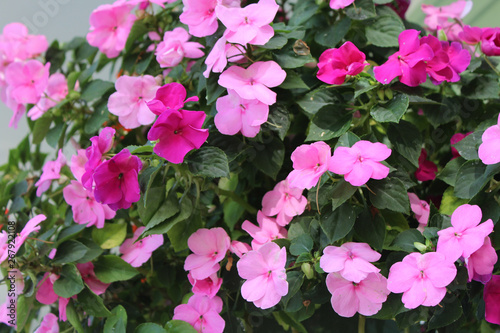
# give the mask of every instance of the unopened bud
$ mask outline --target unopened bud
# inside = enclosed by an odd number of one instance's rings
[[[307,278],[308,279],[312,279],[314,276],[314,271],[309,263],[306,262],[301,265],[301,269],[303,273],[304,273]]]

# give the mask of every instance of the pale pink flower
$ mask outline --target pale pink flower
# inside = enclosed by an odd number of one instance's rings
[[[86,150],[84,149],[77,149],[77,154],[72,156],[71,158],[70,169],[72,172],[75,178],[80,182],[82,182],[82,177],[85,172],[85,164],[87,163],[88,159],[86,155]]]
[[[200,333],[222,333],[224,330],[225,322],[219,314],[222,310],[223,306],[222,298],[216,296],[212,298],[203,295],[195,294],[188,299],[188,303],[179,305],[174,310],[173,320],[181,320],[186,322],[193,326],[196,331]]]
[[[243,98],[249,100],[257,99],[263,103],[269,105],[276,103],[276,93],[268,88],[278,86],[286,79],[286,73],[275,61],[268,61],[264,62],[260,61],[252,64],[247,69],[237,66],[232,66],[223,72],[220,76],[218,82],[222,87],[235,90],[238,95]]]
[[[339,247],[335,246],[328,246],[324,249],[324,253],[320,260],[320,266],[325,272],[330,273],[338,272],[344,279],[357,283],[366,278],[371,273],[378,273],[380,270],[371,263],[380,260],[381,254],[371,249],[369,245],[365,243],[348,242],[343,244]]]
[[[354,186],[363,186],[370,178],[379,180],[388,176],[389,168],[380,162],[386,159],[390,156],[392,151],[384,144],[378,142],[374,143],[364,140],[362,140],[355,143],[351,148],[347,147],[339,147],[335,150],[333,155],[330,160],[328,169],[332,172],[338,174],[345,175],[345,180]]]
[[[212,274],[206,278],[201,280],[197,280],[192,277],[191,273],[188,273],[188,279],[192,286],[192,293],[207,296],[212,299],[218,292],[221,286],[222,282],[222,278],[218,277],[217,273]]]
[[[215,11],[219,1],[215,0],[183,0],[183,12],[179,18],[181,22],[189,27],[189,33],[194,36],[199,37],[203,37],[211,35],[215,33],[218,27],[217,17]]]
[[[9,122],[9,127],[17,128],[19,122],[26,111],[26,105],[17,102],[11,95],[11,91],[10,87],[6,86],[0,86],[0,98],[5,105],[14,112]],[[0,71],[0,79],[2,73]]]
[[[425,23],[429,29],[434,31],[441,27],[445,27],[449,24],[449,20],[459,20],[467,15],[470,11],[473,5],[472,1],[459,0],[449,5],[440,7],[436,7],[431,5],[423,4],[421,7],[422,11],[426,14]]]
[[[228,43],[225,37],[221,37],[215,44],[207,57],[205,61],[207,68],[203,73],[204,77],[208,78],[211,71],[213,72],[220,73],[224,70],[226,66],[228,61],[233,62],[237,62],[243,58],[246,51],[244,46],[238,44],[234,44]]]
[[[57,316],[51,313],[47,313],[49,314],[45,315],[40,325],[34,332],[35,333],[59,333],[59,329],[58,320]]]
[[[251,250],[252,250],[251,246],[249,244],[234,240],[234,241],[231,242],[229,250],[232,253],[236,254],[237,257],[240,258],[246,253]]]
[[[318,79],[326,83],[339,85],[344,83],[347,75],[354,76],[362,72],[364,68],[369,65],[366,61],[366,57],[364,53],[360,51],[352,42],[348,41],[338,48],[328,49],[321,54],[319,59],[318,66],[319,70],[317,74]]]
[[[195,279],[202,280],[210,276],[214,273],[218,271],[220,267],[219,262],[224,259],[230,246],[230,239],[225,230],[221,228],[217,228],[207,229],[203,228],[198,230],[189,237],[188,242],[189,249],[194,253],[188,256],[185,261],[184,268],[186,271],[190,271],[191,276]]]
[[[288,293],[288,283],[286,280],[286,272],[285,268],[286,260],[286,248],[280,248],[276,243],[270,242],[261,247],[257,250],[250,251],[243,256],[237,263],[238,274],[242,279],[246,279],[241,288],[242,297],[248,301],[253,302],[255,306],[264,309],[270,308],[279,303],[282,297]]]
[[[154,122],[156,117],[147,106],[147,102],[151,101],[154,98],[159,87],[154,77],[150,75],[146,75],[138,77],[133,77],[124,75],[118,78],[115,85],[117,91],[110,96],[108,102],[108,106],[109,112],[119,117],[118,119],[121,125],[128,129],[136,128],[142,125],[148,125]]]
[[[63,74],[59,73],[55,73],[49,77],[47,87],[43,95],[36,105],[31,108],[28,113],[27,116],[31,118],[31,120],[35,120],[39,118],[47,111],[51,108],[55,106],[67,96],[68,92],[67,80]]]
[[[18,235],[15,240],[16,252],[17,254],[17,252],[21,246],[32,232],[36,232],[40,230],[42,228],[38,225],[43,221],[46,220],[46,216],[42,214],[39,214],[34,217],[28,221],[22,230]]]
[[[451,217],[451,227],[438,231],[439,238],[437,244],[437,252],[444,254],[449,261],[453,262],[461,257],[468,258],[484,244],[484,240],[493,230],[493,221],[490,219],[480,224],[482,217],[482,213],[480,207],[476,205],[465,204],[458,207],[453,213]]]
[[[199,49],[204,47],[201,44],[196,42],[188,42],[191,36],[189,34],[184,28],[178,27],[172,31],[168,31],[164,33],[163,41],[158,44],[155,54],[158,62],[162,68],[169,67],[175,67],[185,58],[189,58],[194,59],[202,57],[205,53]]]
[[[16,22],[8,24],[3,28],[3,32],[0,36],[0,58],[3,58],[4,62],[8,63],[20,60],[21,61],[34,58],[43,53],[48,49],[48,42],[45,36],[41,35],[29,35],[28,28],[21,23]]]
[[[227,29],[223,35],[229,42],[244,45],[248,44],[259,45],[265,45],[274,35],[274,29],[269,25],[274,19],[279,8],[275,0],[261,0],[257,3],[251,4],[243,8],[230,8],[223,6],[217,6],[215,10],[218,18],[225,25]]]
[[[262,199],[262,212],[268,216],[276,216],[276,223],[282,226],[286,226],[291,221],[293,217],[303,213],[307,204],[307,198],[302,195],[303,190],[299,188],[293,188],[289,187],[288,180],[286,179],[277,184],[272,191],[267,192]]]
[[[423,233],[424,229],[427,225],[430,213],[430,207],[428,203],[424,200],[420,200],[416,194],[412,193],[408,193],[410,204],[411,209],[415,215],[415,219],[419,222],[418,230]]]
[[[164,242],[163,235],[150,235],[145,237],[138,241],[137,240],[145,230],[145,227],[138,227],[134,233],[133,238],[126,239],[120,247],[118,251],[123,254],[121,258],[132,266],[135,267],[139,267],[149,259],[154,251],[158,248],[163,245]]]
[[[265,216],[262,211],[258,211],[257,218],[258,226],[256,226],[246,219],[240,227],[253,237],[252,244],[252,250],[257,250],[261,247],[267,243],[272,241],[276,239],[286,238],[288,234],[286,229],[281,226],[277,224],[275,219]]]
[[[330,0],[330,2],[329,4],[332,9],[336,10],[344,8],[350,5],[355,1],[353,0]]]
[[[308,145],[306,144],[297,147],[291,155],[291,159],[293,163],[293,170],[287,177],[289,188],[310,189],[316,185],[323,174],[328,170],[328,166],[331,156],[331,149],[329,145],[322,141],[318,141]]]
[[[43,65],[39,60],[29,60],[25,62],[15,62],[10,64],[5,71],[5,79],[8,86],[7,88],[7,92],[17,103],[24,104],[37,104],[48,85],[50,63]]]
[[[442,254],[435,252],[431,252],[423,254],[414,252],[408,255],[404,258],[402,262],[398,262],[391,266],[387,283],[387,288],[394,293],[404,293],[401,300],[406,308],[413,309],[421,305],[428,306],[435,306],[443,299],[446,294],[446,286],[452,282],[457,274],[457,270],[453,263]]]
[[[500,325],[500,275],[493,275],[491,279],[485,286],[483,296],[485,304],[485,320],[490,323]]]
[[[482,136],[482,142],[478,149],[478,153],[479,157],[483,163],[487,165],[499,163],[500,161],[500,113],[499,115],[497,124],[490,127],[486,129]]]
[[[331,300],[332,307],[337,314],[343,317],[351,317],[358,313],[362,315],[369,316],[376,314],[382,307],[382,303],[386,301],[387,297],[390,292],[387,288],[387,279],[379,273],[369,273],[366,278],[356,283],[345,279],[338,273],[331,273],[327,275],[326,284],[329,291],[332,295]]]
[[[218,98],[216,104],[217,113],[214,119],[215,124],[220,133],[227,135],[234,135],[241,131],[242,136],[250,137],[254,137],[259,133],[261,125],[267,121],[269,113],[269,106],[256,99],[249,100],[242,98],[232,89],[228,89],[228,95]]]
[[[465,264],[468,270],[469,282],[475,280],[483,283],[484,284],[488,282],[491,278],[493,272],[494,266],[498,259],[498,257],[495,250],[491,244],[491,241],[489,237],[485,237],[483,245],[476,251],[470,255],[470,257],[465,259]]]
[[[52,181],[60,178],[60,173],[61,169],[66,163],[66,159],[63,153],[61,148],[58,152],[58,158],[54,161],[50,161],[45,163],[42,170],[42,174],[39,179],[35,184],[37,188],[36,196],[40,197],[43,192],[47,191],[52,183]]]
[[[86,156],[87,160],[85,164],[85,173],[81,177],[81,181],[84,187],[92,191],[93,185],[93,177],[95,170],[103,161],[104,157],[103,155],[109,151],[112,147],[114,142],[114,136],[116,132],[115,128],[108,127],[104,127],[101,131],[98,136],[95,136],[90,139],[92,145],[86,149]]]
[[[120,1],[116,1],[115,3],[102,5],[95,9],[90,16],[90,31],[87,35],[87,40],[89,44],[96,47],[109,58],[116,58],[124,48],[132,27],[137,17],[131,12],[135,4]]]

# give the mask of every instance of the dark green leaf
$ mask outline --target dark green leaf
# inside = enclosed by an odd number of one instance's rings
[[[47,132],[46,136],[46,140],[49,145],[53,148],[57,148],[58,142],[61,137],[64,127],[64,125],[65,124],[61,123],[56,125]]]
[[[368,80],[364,78],[355,82],[354,89],[355,87],[354,97],[355,99],[363,94],[376,88],[377,88],[377,84],[373,84]]]
[[[127,319],[127,315],[126,311],[122,305],[118,305],[111,311],[111,315],[107,319],[104,326],[103,333],[126,333]]]
[[[32,142],[33,144],[37,145],[41,143],[49,131],[50,130],[50,126],[52,122],[52,118],[48,116],[44,117],[42,117],[35,121],[35,125],[32,134],[33,135]]]
[[[225,224],[229,227],[231,231],[233,230],[235,225],[240,221],[240,219],[245,211],[245,208],[243,207],[238,203],[232,200],[229,199],[224,201],[223,210],[223,219]]]
[[[158,208],[149,221],[147,221],[147,226],[146,231],[156,226],[164,221],[169,218],[173,216],[178,212],[180,208],[179,201],[177,197],[175,190],[171,190],[166,198],[159,208]]]
[[[11,205],[10,204],[9,213],[12,214],[18,212],[27,206],[23,198],[21,197],[16,197],[13,201]]]
[[[107,317],[111,315],[111,313],[104,305],[102,298],[98,296],[92,291],[87,286],[78,296],[78,301],[81,303],[82,307],[86,314],[96,317]]]
[[[22,332],[25,325],[29,317],[33,304],[34,297],[25,297],[25,295],[20,295],[17,299],[17,307],[15,315],[17,314],[17,317],[14,317],[14,321],[16,322],[17,326],[17,332]],[[9,321],[12,319],[8,313],[5,314]],[[7,298],[8,301],[11,298]],[[7,308],[7,303],[6,306]]]
[[[417,127],[410,123],[405,121],[401,121],[397,124],[391,124],[387,132],[388,137],[391,142],[394,146],[395,150],[404,157],[416,167],[419,167],[418,159],[421,153],[422,143],[422,138],[420,130]]]
[[[339,137],[337,144],[335,145],[335,149],[339,147],[352,147],[356,142],[360,141],[360,138],[358,136],[351,132],[348,132]]]
[[[492,176],[500,172],[500,163],[486,166],[481,161],[475,160],[468,161],[461,166],[458,172],[455,185],[455,190],[454,192],[456,197],[466,199],[470,199],[477,195],[482,188],[488,183]]]
[[[65,51],[59,48],[59,43],[56,41],[54,41],[46,52],[45,57],[45,61],[46,63],[50,63],[50,73],[51,75],[57,72],[61,67],[65,60]]]
[[[82,258],[86,254],[89,249],[86,246],[79,242],[74,240],[69,240],[62,243],[57,247],[57,251],[55,256],[53,260],[53,264],[63,264],[67,263],[74,262]]]
[[[155,55],[152,51],[151,54],[138,62],[135,68],[135,72],[142,75],[147,69],[153,59]]]
[[[90,134],[97,132],[99,129],[103,127],[103,123],[108,120],[109,111],[106,105],[102,104],[101,106],[95,108],[93,113],[90,118],[85,124],[84,129],[85,133]]]
[[[167,233],[167,234],[176,252],[184,250],[188,248],[187,241],[190,235],[200,228],[203,227],[203,223],[201,219],[201,215],[195,212],[184,222],[175,224]]]
[[[386,226],[384,218],[378,214],[372,218],[370,210],[364,210],[358,217],[355,224],[354,228],[361,241],[368,243],[371,247],[380,252],[383,248],[385,237],[386,230]]]
[[[428,330],[432,330],[449,325],[459,319],[463,314],[462,306],[460,300],[453,295],[447,294],[445,298],[440,302],[441,307],[434,307],[434,315],[430,318],[428,326]]]
[[[309,20],[316,12],[318,10],[318,6],[315,1],[311,0],[303,0],[295,3],[294,8],[292,12],[293,13],[288,23],[291,26],[299,26],[303,24]]]
[[[263,48],[272,50],[276,49],[280,49],[287,44],[288,39],[285,37],[281,35],[275,35],[264,45],[260,46]]]
[[[336,210],[336,209],[350,198],[354,194],[357,189],[357,187],[353,186],[349,183],[347,182],[343,179],[342,179],[338,181],[338,182],[334,184],[331,198],[332,200],[332,211]]]
[[[268,136],[264,138],[264,144],[258,143],[254,143],[255,153],[253,160],[251,161],[253,165],[257,167],[261,171],[272,178],[275,179],[284,161],[285,149],[283,142],[274,136]]]
[[[342,108],[334,106],[325,106],[315,114],[311,121],[306,141],[326,141],[340,136],[347,132],[352,122],[352,114],[347,112]]]
[[[281,85],[280,84],[279,88],[286,89],[309,89],[309,87],[304,82],[300,76],[295,71],[291,70],[286,72],[288,73],[287,74],[285,79]]]
[[[383,47],[394,47],[399,46],[398,39],[400,33],[406,29],[402,21],[396,13],[390,8],[382,6],[376,8],[377,17],[366,26],[365,31],[368,42],[376,46]]]
[[[331,105],[335,103],[336,99],[330,91],[321,89],[317,89],[308,93],[303,97],[296,102],[306,113],[310,117],[317,113],[320,109],[327,105]]]
[[[67,318],[68,320],[78,333],[83,333],[85,332],[79,319],[79,317],[75,310],[74,306],[73,301],[74,300],[70,299],[66,309]]]
[[[104,81],[100,79],[96,79],[88,84],[85,88],[82,93],[81,98],[86,101],[89,102],[101,97],[109,90],[113,88],[114,88],[114,83],[106,81]]]
[[[345,17],[340,20],[336,22],[332,25],[327,26],[319,31],[315,34],[315,40],[317,43],[329,48],[334,48],[345,36],[349,30],[351,24],[351,20],[349,17]]]
[[[71,238],[77,234],[81,231],[86,228],[86,225],[74,224],[62,230],[59,235],[57,240],[59,244],[70,238]]]
[[[140,199],[137,206],[139,215],[144,225],[147,225],[151,219],[157,212],[159,210],[160,206],[164,204],[165,194],[165,189],[163,185],[159,187],[150,187],[147,191]],[[178,207],[176,196],[172,199],[176,200],[172,208],[175,209]],[[163,216],[159,213],[158,218],[160,218]],[[147,196],[147,203],[143,203],[146,199]],[[172,198],[166,200],[171,202]]]
[[[461,91],[463,95],[469,98],[476,99],[495,99],[499,98],[500,91],[500,87],[498,81],[498,76],[488,75],[480,75],[482,76],[477,76],[469,82],[463,86]]]
[[[281,302],[283,303],[284,307],[286,307],[291,298],[299,291],[303,283],[304,278],[304,274],[302,272],[296,271],[289,271],[291,272],[287,272],[288,292],[283,298],[282,296]]]
[[[148,29],[144,23],[143,20],[136,20],[131,29],[126,42],[125,49],[127,52],[130,51],[135,42],[145,35],[148,30]]]
[[[80,273],[74,264],[67,264],[63,266],[59,279],[54,282],[53,287],[54,292],[61,297],[68,298],[73,296],[77,294],[83,290],[84,286]]]
[[[214,147],[203,147],[195,151],[187,157],[187,161],[190,170],[193,174],[201,176],[217,178],[224,177],[229,177],[229,169],[228,160],[226,154],[221,149]]]
[[[90,79],[97,69],[98,65],[98,62],[94,62],[91,66],[82,71],[78,78],[78,80],[80,83],[80,84],[84,83],[89,79]],[[73,85],[70,91],[75,89],[75,86]]]
[[[292,240],[291,243],[290,248],[289,250],[292,255],[298,256],[303,253],[307,253],[310,252],[313,246],[313,239],[307,234],[303,234],[298,237]]]
[[[482,137],[483,131],[477,131],[472,133],[454,145],[454,146],[458,151],[461,157],[467,160],[479,159],[478,152],[479,146],[482,142]]]
[[[287,44],[280,50],[273,53],[274,59],[281,67],[286,69],[291,68],[296,68],[301,67],[307,63],[315,61],[314,59],[310,54],[304,55],[300,55],[295,52],[293,48],[296,40],[289,40]]]
[[[267,123],[269,123],[268,128],[277,133],[281,140],[285,140],[284,139],[289,129],[291,122],[289,111],[284,107],[278,104],[274,104],[270,109],[269,117]]]
[[[111,283],[117,281],[123,281],[128,280],[138,274],[137,270],[130,265],[122,259],[114,255],[102,255],[94,264],[94,269],[96,276],[101,282],[106,283]]]
[[[212,73],[208,79],[206,81],[206,93],[207,105],[211,105],[218,98],[224,93],[226,92],[226,88],[223,87],[218,84],[218,81],[219,75],[215,75],[215,73]]]
[[[357,0],[355,6],[351,6],[346,9],[346,12],[347,16],[354,20],[363,20],[377,16],[376,15],[376,13],[374,4],[372,0]]]
[[[374,206],[380,209],[386,209],[407,214],[409,213],[409,200],[408,195],[403,183],[398,178],[384,178],[386,179],[375,181],[377,180],[369,180],[368,185],[372,192],[370,192],[370,200]]]
[[[466,162],[463,158],[459,157],[452,160],[446,164],[446,165],[437,176],[438,179],[442,180],[446,183],[451,186],[455,186],[455,182],[457,175],[458,171],[462,165]]]
[[[413,243],[418,242],[424,244],[425,240],[420,231],[413,229],[409,229],[402,232],[397,236],[392,245],[406,252],[412,252],[417,251]]]
[[[87,252],[83,257],[76,261],[76,263],[86,263],[93,260],[102,254],[103,250],[96,244],[91,240],[83,238],[78,240],[88,248]]]
[[[152,228],[149,223],[142,236],[143,237],[154,234],[162,234],[167,233],[174,227],[181,222],[182,222],[189,218],[192,213],[193,209],[192,202],[188,197],[184,197],[180,204],[180,213],[170,218],[166,221]],[[176,203],[177,210],[179,210],[178,203]]]
[[[191,325],[184,321],[178,320],[171,320],[166,323],[165,328],[167,333],[197,333],[197,332]]]
[[[139,325],[135,330],[134,332],[137,333],[165,333],[167,332],[164,328],[157,324],[153,323],[146,323]]]
[[[346,203],[345,203],[333,212],[323,212],[320,218],[319,222],[322,229],[325,234],[328,238],[331,244],[332,243],[346,236],[352,229],[354,225],[356,218],[356,213],[352,206]]]
[[[403,94],[397,94],[393,99],[386,103],[379,102],[379,104],[373,106],[370,112],[371,116],[378,122],[391,122],[398,123],[401,119],[408,108],[409,104],[409,99],[407,95]]]

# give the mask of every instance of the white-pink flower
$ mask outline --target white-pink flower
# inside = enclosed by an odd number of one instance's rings
[[[262,309],[266,309],[278,304],[282,297],[288,293],[288,283],[286,280],[286,272],[285,268],[286,260],[286,249],[279,247],[276,243],[270,242],[261,247],[257,250],[250,251],[243,256],[237,263],[238,274],[242,279],[246,279],[241,288],[242,297],[256,306]]]
[[[330,2],[329,4],[332,9],[336,10],[344,8],[350,5],[355,1],[353,0],[330,0]]]
[[[297,147],[291,155],[291,159],[293,163],[293,170],[287,177],[289,188],[310,189],[316,185],[323,174],[328,170],[328,166],[331,156],[331,149],[329,145],[322,141],[318,141],[308,145],[306,144]]]
[[[134,233],[133,238],[126,239],[120,247],[118,251],[123,254],[121,258],[132,266],[135,267],[139,267],[149,259],[154,251],[162,245],[164,241],[163,235],[150,235],[145,237],[138,241],[137,240],[142,233],[145,229],[145,227],[138,227]]]
[[[276,239],[286,238],[288,234],[286,229],[281,226],[277,224],[275,219],[265,216],[262,211],[258,211],[257,218],[258,226],[256,226],[249,221],[245,220],[242,225],[242,229],[252,236],[252,249],[257,250],[264,245]]]
[[[303,189],[289,187],[288,180],[286,179],[277,184],[272,191],[267,192],[262,199],[262,212],[268,216],[276,216],[276,223],[282,226],[286,226],[291,221],[293,217],[303,213],[307,204],[307,198],[302,195]]]
[[[217,296],[210,298],[207,296],[195,294],[188,299],[188,303],[179,305],[174,310],[173,320],[181,320],[186,322],[193,326],[195,330],[200,333],[220,333],[224,332],[225,322],[219,314],[222,311],[223,305],[222,299]]]
[[[410,201],[410,207],[414,214],[416,219],[419,223],[418,230],[423,233],[424,229],[428,222],[430,211],[430,207],[428,203],[424,200],[420,200],[416,194],[412,193],[407,193]]]
[[[59,329],[58,320],[57,316],[51,313],[47,313],[49,314],[45,315],[40,325],[34,332],[35,333],[59,333]]]
[[[85,164],[87,163],[88,159],[86,155],[86,150],[84,149],[77,149],[77,154],[72,156],[71,158],[70,169],[77,180],[80,182],[82,181],[82,177],[85,172]]]
[[[201,44],[196,42],[188,42],[191,36],[189,34],[184,28],[178,27],[172,31],[168,31],[164,33],[163,41],[159,43],[155,53],[158,62],[162,68],[169,67],[175,67],[185,58],[189,58],[194,59],[202,57],[205,53],[199,49],[204,47]]]
[[[58,158],[54,161],[50,161],[45,163],[42,170],[42,174],[39,179],[35,184],[37,188],[36,196],[41,197],[42,193],[48,190],[53,180],[56,180],[60,178],[60,173],[61,169],[66,163],[66,159],[63,153],[61,148],[58,152]]]
[[[68,92],[67,80],[63,74],[59,73],[55,73],[49,77],[47,87],[44,93],[38,103],[30,109],[27,115],[29,117],[33,120],[40,118],[43,114],[51,108],[55,106],[67,96]]]

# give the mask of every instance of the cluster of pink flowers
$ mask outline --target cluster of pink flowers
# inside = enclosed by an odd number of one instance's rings
[[[459,41],[459,34],[461,33],[463,25],[462,19],[469,13],[472,8],[473,2],[469,0],[460,0],[446,6],[438,7],[430,5],[424,4],[420,7],[426,15],[424,22],[427,26],[427,29],[433,32],[437,32],[439,30],[443,30],[449,40],[455,41]]]

